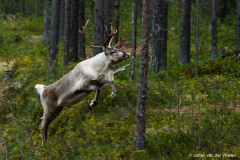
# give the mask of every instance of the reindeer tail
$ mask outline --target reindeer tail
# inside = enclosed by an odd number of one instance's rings
[[[45,87],[45,85],[39,84],[38,84],[35,86],[36,90],[36,94],[37,100],[36,104],[37,106],[40,102],[41,104],[41,99],[42,93]]]

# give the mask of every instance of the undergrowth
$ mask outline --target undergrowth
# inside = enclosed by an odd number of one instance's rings
[[[8,61],[15,60],[15,65],[13,66],[14,76],[11,82],[1,83],[0,106],[0,149],[0,158],[4,158],[7,152],[8,159],[28,159],[31,154],[32,159],[145,159],[191,159],[190,154],[220,154],[224,153],[235,154],[239,159],[240,107],[240,86],[239,78],[240,74],[239,61],[234,56],[220,57],[214,60],[204,58],[207,54],[201,55],[204,59],[199,63],[199,77],[194,77],[194,64],[184,66],[175,62],[177,55],[173,53],[177,50],[174,46],[178,43],[171,38],[169,44],[169,54],[171,59],[168,69],[148,76],[148,91],[146,111],[147,122],[146,127],[146,149],[142,151],[135,151],[136,135],[136,117],[135,112],[138,90],[138,77],[139,61],[137,61],[136,75],[134,81],[130,81],[130,68],[120,73],[114,78],[118,92],[116,96],[110,96],[112,89],[108,86],[102,87],[98,105],[90,111],[87,107],[94,96],[93,92],[80,103],[65,108],[49,127],[47,144],[41,148],[41,131],[38,127],[40,118],[42,114],[42,105],[35,105],[36,101],[34,86],[38,84],[52,84],[55,80],[48,75],[47,68],[48,48],[41,44],[42,39],[40,35],[42,21],[37,22],[30,19],[18,20],[8,17],[8,19],[0,21],[1,25],[0,36],[0,48],[1,60]],[[57,70],[57,79],[70,71],[77,63],[72,63],[64,69],[62,65],[62,47],[60,44],[60,53],[55,63]],[[228,52],[234,52],[230,48]],[[208,45],[204,46],[208,50]]]

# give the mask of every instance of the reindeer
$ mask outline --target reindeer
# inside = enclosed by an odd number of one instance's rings
[[[111,84],[112,90],[112,95],[116,94],[117,90],[116,90],[114,82],[114,70],[117,64],[122,61],[127,59],[130,57],[130,53],[125,52],[121,49],[123,48],[125,39],[123,41],[120,37],[120,42],[113,46],[111,44],[113,38],[117,31],[115,24],[111,25],[111,31],[109,34],[107,27],[105,26],[107,34],[107,38],[105,41],[103,46],[95,46],[87,42],[85,34],[85,31],[88,24],[89,20],[88,20],[83,28],[82,32],[80,31],[83,35],[85,43],[89,46],[93,48],[102,48],[103,52],[100,53],[93,57],[83,61],[77,64],[74,69],[65,75],[60,79],[54,83],[50,85],[46,86],[47,85],[37,84],[35,87],[37,91],[37,96],[41,103],[43,107],[43,115],[41,123],[39,127],[42,129],[42,146],[47,140],[47,132],[49,124],[52,122],[65,106],[69,106],[77,103],[84,99],[88,95],[93,91],[96,91],[94,99],[90,102],[89,107],[90,109],[97,105],[100,92],[100,88],[104,85]],[[109,44],[107,47],[107,43]]]

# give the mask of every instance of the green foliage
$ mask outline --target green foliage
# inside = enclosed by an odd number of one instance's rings
[[[234,28],[226,22],[219,27],[219,44],[228,51],[225,58],[210,59],[210,34],[207,27],[208,21],[202,22],[200,38],[200,50],[199,76],[194,78],[194,64],[185,66],[177,63],[177,54],[179,31],[179,7],[171,4],[169,10],[169,38],[168,48],[169,66],[167,70],[163,70],[157,74],[148,76],[148,91],[146,113],[147,119],[146,134],[146,149],[142,151],[135,151],[136,135],[136,120],[135,109],[137,101],[138,87],[138,75],[132,83],[129,77],[130,69],[120,73],[114,78],[118,92],[116,96],[111,97],[111,86],[102,87],[98,105],[89,112],[88,105],[94,96],[93,92],[80,103],[63,109],[62,113],[49,125],[48,141],[45,146],[41,148],[41,131],[38,127],[43,110],[41,105],[35,105],[36,100],[34,86],[38,84],[50,84],[57,81],[48,75],[47,68],[48,48],[41,44],[42,39],[41,35],[42,25],[42,20],[35,21],[31,18],[23,19],[16,19],[9,17],[0,21],[0,61],[14,61],[14,78],[11,83],[0,83],[0,132],[0,158],[4,159],[6,149],[8,154],[8,159],[29,159],[31,153],[32,159],[133,159],[192,159],[188,154],[206,153],[230,153],[240,155],[239,149],[240,115],[239,109],[240,77],[239,61],[233,55],[234,38],[230,38]],[[77,63],[72,63],[65,68],[62,67],[63,51],[63,44],[59,43],[59,53],[55,62],[57,79],[70,71]],[[121,6],[120,10],[124,13],[120,21],[124,22],[119,26],[126,29],[127,35],[131,35],[131,18],[130,13],[131,7]],[[138,74],[139,64],[139,51],[137,57],[136,75]],[[130,6],[130,0],[123,4]],[[91,25],[88,32],[92,32]],[[194,45],[191,50],[194,54]],[[119,66],[129,63],[129,61]],[[192,31],[192,39],[194,35]]]

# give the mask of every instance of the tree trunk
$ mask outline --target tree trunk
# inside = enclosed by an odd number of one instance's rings
[[[63,61],[63,66],[69,65],[68,64],[70,60],[69,46],[70,34],[71,17],[71,0],[65,0],[65,20],[64,35],[65,39],[64,46],[64,53],[65,53]]]
[[[198,59],[199,55],[198,51],[199,43],[199,15],[200,7],[199,0],[197,0],[197,5],[196,3],[197,7],[197,14],[196,29],[196,33],[195,48],[195,76],[198,76]]]
[[[77,62],[78,60],[78,31],[79,33],[78,28],[78,21],[79,17],[78,19],[79,11],[79,0],[72,0],[71,11],[71,20],[70,39],[69,46],[70,50],[69,48],[70,56],[71,54],[70,60],[73,61]]]
[[[132,39],[133,43],[132,50],[132,55],[131,66],[132,64],[131,73],[131,78],[133,81],[135,70],[136,57],[136,53],[137,43],[136,45],[137,39],[137,19],[138,9],[137,11],[138,5],[138,0],[133,0],[132,5],[133,9],[132,7]]]
[[[85,43],[83,37],[83,36],[79,31],[78,34],[78,56],[84,59],[86,59],[85,48]],[[82,31],[82,26],[84,26],[84,19],[85,11],[84,7],[85,9],[85,4],[84,0],[80,0],[79,9],[79,24],[78,29]]]
[[[217,4],[216,0],[212,0],[212,13],[211,18],[212,34],[212,43],[211,58],[213,59],[217,57],[217,16],[216,12]]]
[[[5,4],[5,0],[2,0],[1,2],[2,6],[1,9],[1,13],[6,13],[6,11],[5,7],[6,9]]]
[[[181,25],[180,38],[179,55],[179,61],[184,64],[189,64],[190,62],[190,27],[191,9],[191,0],[182,0],[181,15]]]
[[[94,41],[94,45],[101,46],[104,44],[104,18],[103,20],[104,12],[103,10],[104,6],[104,1],[100,0],[95,0],[94,13]],[[97,48],[93,48],[93,56],[97,55],[98,53],[102,52],[102,49]]]
[[[18,5],[18,0],[12,0],[12,14],[15,15],[17,11]]]
[[[49,46],[50,41],[51,27],[51,15],[52,5],[52,1],[50,0],[45,0],[44,3],[44,24],[43,39],[43,43],[45,46]]]
[[[236,42],[236,46],[239,51],[240,47],[240,0],[237,0],[237,27]]]
[[[114,13],[114,18],[115,16],[114,20],[118,31],[119,27],[119,14],[120,0],[115,0]],[[118,33],[114,36],[114,40],[115,44],[118,43]]]
[[[64,29],[65,23],[64,25],[65,19],[65,0],[61,0],[60,4],[61,2],[60,11],[60,22],[59,37],[60,42],[61,41],[64,35]]]
[[[35,17],[36,21],[38,17],[38,2],[39,1],[35,0]]]
[[[104,3],[104,27],[105,25],[108,29],[109,33],[110,33],[111,26],[110,22],[111,24],[111,0],[105,0]],[[107,37],[107,33],[105,31],[104,33],[104,39],[108,38]]]
[[[55,76],[56,76],[56,71],[54,66],[53,65],[54,61],[56,60],[56,56],[58,52],[58,48],[59,36],[59,31],[60,13],[60,4],[58,0],[52,0],[52,8],[51,25],[51,32],[49,52],[49,58],[48,56],[49,63],[48,65],[49,69],[49,73]]]
[[[168,1],[166,0],[152,0],[152,7],[153,5],[152,11],[153,15],[152,16],[152,47],[151,52],[150,69],[150,73],[155,73],[159,72],[161,68],[162,68],[166,69],[167,65],[167,32],[168,8]]]
[[[145,111],[146,102],[147,90],[147,76],[148,56],[148,51],[149,31],[149,0],[143,0],[142,15],[142,27],[141,46],[141,52],[140,63],[139,82],[139,90],[138,95],[136,112],[137,120],[137,129],[136,148],[138,150],[143,150],[145,147],[145,135],[144,137],[145,131],[145,126],[146,122]]]
[[[26,12],[25,7],[26,3],[25,0],[23,0],[22,3],[22,15],[25,16]]]

